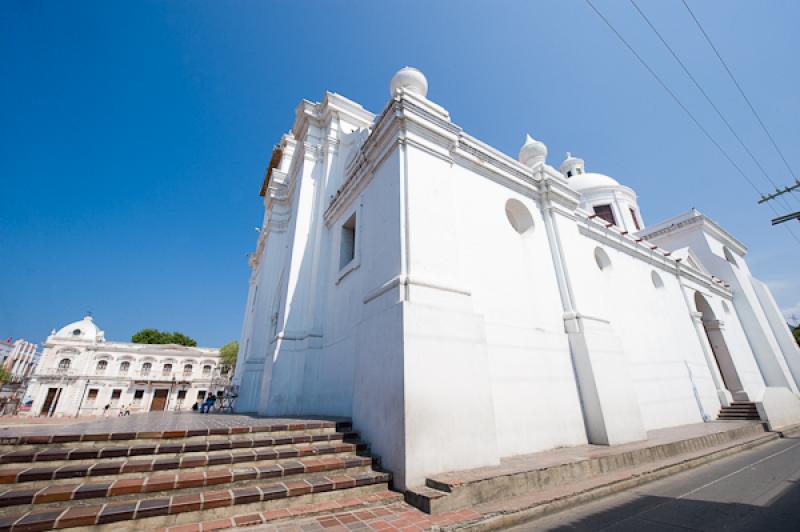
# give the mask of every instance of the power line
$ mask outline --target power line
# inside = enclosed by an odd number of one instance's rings
[[[739,166],[728,154],[695,117],[691,112],[647,63],[624,38],[600,11],[592,4],[591,0],[584,0],[591,8],[603,21],[638,60],[691,119],[695,124],[715,146],[756,192],[760,197],[762,193],[752,180],[746,176]]]
[[[585,0],[589,6],[600,18],[646,69],[662,87],[691,119],[695,124],[738,172],[756,192],[760,196],[764,195],[753,182],[742,170],[739,166],[705,128],[658,75],[617,30],[603,14],[592,4],[591,0]],[[800,244],[800,239],[786,226],[793,238]],[[770,207],[776,215],[778,214],[773,205],[769,204]]]
[[[634,0],[630,0],[630,2],[639,14],[667,49],[696,87],[715,111],[731,133],[767,179],[777,190],[779,187],[768,174],[762,165],[757,159],[749,148],[707,93],[677,54]],[[792,209],[792,207],[784,197],[783,199],[787,209]]]
[[[791,167],[786,158],[748,97],[716,47],[711,40],[709,35],[707,34],[702,25],[689,6],[686,0],[681,1],[689,13],[707,42],[712,49],[734,84],[745,101],[782,160],[793,179],[797,180],[797,176]]]

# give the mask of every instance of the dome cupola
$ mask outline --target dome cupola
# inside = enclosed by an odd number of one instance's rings
[[[630,233],[639,232],[644,226],[641,213],[638,205],[636,193],[630,188],[621,184],[613,178],[603,174],[585,171],[584,160],[574,157],[568,152],[565,159],[561,164],[559,170],[567,179],[568,186],[580,194],[580,207],[607,222]]]
[[[521,147],[518,158],[521,163],[530,168],[544,163],[546,159],[548,150],[545,144],[532,138],[528,133],[524,145]]]
[[[52,335],[59,338],[96,342],[104,340],[104,333],[93,321],[92,316],[88,315],[81,320],[71,323],[63,327]]]
[[[571,178],[577,175],[583,174],[585,171],[584,164],[584,160],[573,156],[570,152],[567,152],[565,160],[561,164],[559,168],[560,172],[567,178]]]

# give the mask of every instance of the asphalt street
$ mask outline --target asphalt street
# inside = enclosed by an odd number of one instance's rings
[[[800,436],[781,439],[715,462],[599,500],[509,529],[516,531],[543,531],[674,532],[686,530],[740,532],[748,531],[771,532],[789,531],[800,532]]]

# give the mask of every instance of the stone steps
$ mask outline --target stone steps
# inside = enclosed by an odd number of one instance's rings
[[[146,445],[170,444],[175,445],[183,443],[200,444],[204,442],[235,441],[253,439],[257,440],[270,438],[279,440],[290,437],[298,437],[302,439],[309,436],[328,434],[344,434],[353,428],[350,422],[316,421],[263,425],[248,427],[220,427],[216,428],[160,431],[61,433],[19,436],[0,436],[0,452],[40,449],[45,445],[54,448],[73,447],[78,443],[82,449],[97,447],[107,447],[111,444]]]
[[[0,467],[0,484],[10,484],[22,482],[55,482],[86,477],[91,477],[97,480],[110,478],[137,478],[151,472],[175,470],[190,471],[204,470],[209,471],[215,466],[232,465],[265,466],[287,459],[299,459],[323,456],[346,456],[354,454],[365,453],[368,449],[364,443],[339,443],[335,445],[327,444],[277,448],[263,448],[234,453],[193,453],[185,455],[172,455],[168,458],[130,459],[126,460],[100,459],[91,461],[59,462],[40,462],[13,467]]]
[[[729,406],[724,406],[722,407],[718,416],[718,420],[760,420],[760,416],[755,404],[751,402],[734,402]]]
[[[50,447],[32,446],[23,450],[18,450],[24,446],[6,445],[0,446],[0,451],[5,451],[0,454],[0,464],[8,464],[42,462],[70,462],[80,460],[96,460],[100,458],[114,458],[153,455],[171,456],[227,450],[246,449],[255,449],[287,445],[321,442],[336,442],[357,440],[357,434],[350,432],[328,432],[326,433],[279,436],[273,437],[263,436],[238,439],[207,439],[196,442],[194,438],[184,441],[156,442],[149,444],[138,443],[124,446],[60,447]]]
[[[282,462],[265,466],[251,466],[232,468],[221,468],[205,471],[163,472],[135,478],[110,477],[82,482],[72,479],[53,482],[22,482],[9,489],[0,492],[0,516],[7,507],[23,504],[40,504],[55,501],[62,501],[143,493],[161,492],[226,484],[249,485],[260,481],[284,478],[302,479],[314,474],[341,471],[345,473],[368,470],[373,464],[370,457],[349,456],[342,458],[336,457]]]
[[[312,421],[255,425],[266,420],[254,420],[254,425],[181,431],[67,434],[51,434],[3,438],[0,452],[0,532],[16,532],[81,527],[88,530],[141,530],[172,527],[187,523],[283,508],[387,490],[390,476],[374,469],[376,464],[348,422]]]
[[[203,520],[227,517],[234,513],[270,510],[296,504],[305,504],[324,501],[340,495],[336,491],[343,490],[353,494],[366,494],[385,490],[390,478],[387,473],[372,472],[331,477],[322,476],[303,481],[267,484],[259,486],[210,491],[165,497],[153,497],[134,500],[83,505],[73,504],[47,510],[23,512],[0,517],[0,531],[16,532],[38,530],[48,530],[81,527],[85,530],[109,531],[132,530],[145,530],[151,528],[161,528]]]

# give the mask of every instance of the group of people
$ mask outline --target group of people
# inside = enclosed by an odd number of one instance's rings
[[[118,416],[128,416],[131,414],[129,405],[121,405],[119,409]],[[110,408],[111,406],[110,404],[106,404],[104,408],[104,413],[103,411],[104,416],[107,416]]]
[[[196,403],[192,407],[192,411],[198,411],[201,413],[209,413],[213,407],[217,400],[217,396],[213,394],[210,394],[203,400],[198,399]],[[130,405],[121,405],[119,409],[118,416],[127,416],[131,415]],[[104,416],[108,415],[111,404],[106,404],[104,408]]]

